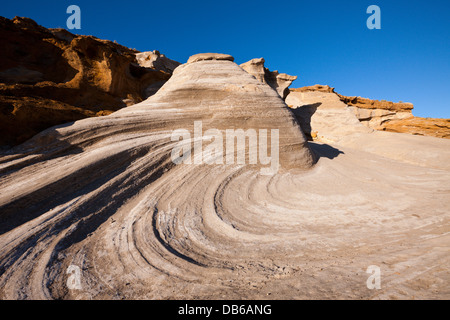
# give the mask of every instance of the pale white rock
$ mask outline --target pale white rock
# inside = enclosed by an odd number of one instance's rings
[[[234,57],[228,54],[212,53],[202,53],[191,56],[190,59],[189,57],[187,64],[192,63],[200,61],[217,60],[231,61],[233,62],[234,61]]]
[[[320,142],[355,148],[393,159],[417,165],[427,165],[434,168],[450,169],[450,162],[443,160],[450,157],[450,148],[443,147],[450,144],[450,140],[431,137],[415,136],[405,134],[377,131],[363,124],[354,112],[362,112],[361,116],[379,115],[389,111],[377,109],[366,111],[362,109],[347,106],[336,93],[317,90],[299,92],[291,91],[286,99],[286,104],[290,106],[306,135],[311,137]],[[391,117],[407,116],[409,112],[404,112],[397,115]]]
[[[156,50],[152,51],[136,53],[136,58],[137,62],[140,67],[152,69],[158,71],[162,71],[171,74],[181,63],[168,58],[163,54]],[[153,95],[164,85],[165,81],[161,81],[152,84],[144,89],[143,92],[144,97],[147,98]]]
[[[377,130],[382,130],[383,126],[382,126],[384,122],[392,120],[398,120],[407,119],[413,117],[411,112],[403,111],[397,111],[382,109],[368,109],[360,108],[353,106],[348,106],[355,114],[359,121],[363,124],[370,128]]]
[[[290,92],[286,99],[286,104],[291,107],[306,135],[316,135],[324,141],[331,142],[339,141],[344,136],[356,133],[369,133],[374,131],[364,126],[363,126],[349,107],[343,103],[335,93],[324,92],[320,91],[308,91],[304,92]]]
[[[244,70],[252,75],[258,80],[269,85],[284,99],[285,99],[289,91],[288,89],[292,82],[296,80],[298,76],[291,76],[285,73],[280,73],[277,71],[271,71],[264,66],[265,62],[264,58],[257,58],[249,61],[240,65]]]
[[[163,54],[156,50],[152,51],[136,53],[136,59],[138,63],[141,67],[150,68],[159,71],[163,71],[171,74],[181,63],[168,58]]]
[[[190,57],[187,64],[177,67],[171,79],[146,103],[157,103],[160,108],[165,105],[182,110],[184,120],[188,126],[189,120],[202,119],[205,130],[211,128],[222,130],[235,128],[246,129],[278,129],[280,136],[280,162],[283,167],[289,167],[308,168],[313,164],[313,159],[306,142],[304,135],[284,102],[270,86],[257,80],[233,62],[234,58],[230,55],[205,53]]]

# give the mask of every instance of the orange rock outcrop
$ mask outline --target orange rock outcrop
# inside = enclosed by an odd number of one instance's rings
[[[450,138],[450,119],[421,118],[413,116],[412,111],[414,106],[410,103],[400,102],[393,102],[382,100],[374,100],[366,98],[344,96],[336,92],[334,88],[327,85],[316,85],[299,88],[292,88],[289,92],[319,92],[336,94],[340,100],[352,109],[359,120],[368,127],[376,130],[438,137],[441,138]]]
[[[16,17],[12,20],[0,17],[0,97],[0,145],[15,145],[25,141],[37,133],[52,126],[84,118],[109,114],[121,108],[147,99],[146,90],[149,86],[167,81],[171,77],[170,73],[140,66],[136,59],[138,51],[124,47],[114,42],[98,39],[92,36],[77,36],[63,29],[46,29],[30,19]]]

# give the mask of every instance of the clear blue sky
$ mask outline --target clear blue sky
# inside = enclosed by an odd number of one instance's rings
[[[160,0],[100,1],[71,0],[17,1],[3,1],[0,7],[0,15],[9,18],[16,16],[30,17],[45,27],[66,27],[66,9],[72,3],[81,7],[82,29],[72,31],[79,34],[88,34],[104,39],[115,40],[121,44],[141,51],[158,50],[173,59],[185,63],[190,55],[202,52],[230,53],[239,64],[253,58],[264,57],[268,68],[300,77],[291,87],[319,84],[325,84],[335,87],[337,92],[346,95],[415,103],[415,116],[450,118],[450,0],[339,0],[248,1],[242,0],[164,1]],[[371,3],[381,7],[382,30],[369,30],[366,26],[367,15],[366,10]]]

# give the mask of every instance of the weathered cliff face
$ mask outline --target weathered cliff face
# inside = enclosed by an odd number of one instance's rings
[[[396,103],[388,101],[382,100],[381,101],[358,97],[348,97],[338,94],[341,100],[352,109],[359,120],[368,127],[378,130],[385,130],[386,123],[392,120],[401,120],[413,117],[412,112],[413,104],[400,102]]]
[[[407,121],[412,124],[409,128],[397,127],[396,132],[416,134],[400,134],[371,128],[358,119],[355,113],[355,106],[349,106],[343,101],[341,96],[334,92],[334,89],[327,86],[315,86],[291,90],[286,99],[286,103],[291,109],[308,138],[320,144],[325,144],[358,150],[420,166],[426,163],[432,167],[448,170],[450,166],[444,159],[450,155],[450,151],[441,149],[449,145],[449,140],[436,138],[435,131],[422,129],[423,121],[415,122],[416,117],[409,120],[390,120],[385,123],[403,123]],[[397,104],[379,104],[375,101],[371,104],[364,104],[374,106],[386,105],[394,109]],[[432,135],[430,136],[416,136],[418,135]]]
[[[334,92],[333,88],[326,86],[315,86],[296,89],[292,89],[286,99],[286,103],[292,110],[307,137],[311,140],[318,140],[326,143],[339,141],[340,138],[358,133],[369,133],[373,131],[360,123],[351,109],[346,104],[342,102],[339,96]]]
[[[284,99],[289,93],[289,87],[297,78],[297,76],[291,76],[287,74],[276,71],[271,71],[264,66],[265,61],[264,58],[253,59],[239,66],[252,75],[258,80],[269,85]]]
[[[324,103],[326,99],[321,93],[326,93],[328,97],[332,96],[347,106],[361,123],[367,127],[375,130],[431,136],[442,138],[450,138],[450,119],[438,119],[414,117],[412,113],[413,108],[413,104],[401,102],[396,103],[383,100],[374,100],[358,97],[348,97],[335,92],[335,89],[326,85],[315,85],[301,88],[290,89],[291,93],[286,101],[289,106],[296,108],[309,103],[312,104],[316,103],[319,104]],[[303,111],[299,110],[295,111],[298,114],[306,112],[306,107]],[[306,134],[311,135],[305,122]],[[300,121],[304,122],[304,117],[300,117]],[[313,131],[312,135],[316,135]]]
[[[156,50],[152,51],[136,53],[136,58],[139,65],[142,67],[148,68],[161,71],[172,74],[173,72],[181,63],[168,58],[163,54]]]
[[[165,73],[172,74],[174,71],[181,63],[168,58],[163,54],[156,50],[153,51],[143,52],[136,54],[137,63],[142,67],[147,69],[161,71]],[[158,81],[151,84],[144,89],[143,97],[145,99],[155,94],[165,83],[167,79],[163,79],[160,81]]]
[[[291,87],[290,92],[320,92],[331,93],[335,93],[334,88],[331,87],[327,85],[316,85],[312,86],[308,86],[299,88],[292,88]]]
[[[413,104],[401,102],[396,103],[382,100],[381,101],[358,97],[347,97],[338,94],[341,100],[351,108],[359,120],[368,127],[376,130],[411,134],[418,135],[432,136],[442,138],[450,138],[450,119],[438,119],[414,117],[412,113],[413,108]]]
[[[137,51],[125,47],[111,41],[101,40],[91,36],[77,36],[63,29],[45,29],[30,19],[17,17],[11,20],[0,17],[0,113],[0,145],[15,145],[26,140],[42,130],[55,125],[88,117],[109,114],[123,107],[142,101],[153,92],[147,88],[155,84],[159,86],[170,78],[170,72],[162,69],[160,65],[146,66],[140,65],[136,58]]]
[[[416,135],[432,136],[440,138],[445,138],[450,139],[450,119],[423,118],[419,117],[411,117],[406,119],[391,120],[383,124],[383,130],[386,131],[404,133],[408,133]]]

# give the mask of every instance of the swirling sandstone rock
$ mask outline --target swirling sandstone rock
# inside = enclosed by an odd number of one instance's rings
[[[153,96],[141,103],[120,110],[108,116],[84,119],[71,124],[50,128],[0,156],[0,192],[0,298],[23,298],[23,294],[31,298],[71,297],[60,277],[65,277],[64,269],[79,260],[70,258],[80,240],[93,240],[88,234],[101,232],[101,224],[116,226],[123,230],[116,221],[124,211],[128,219],[134,220],[136,214],[147,221],[142,225],[132,223],[136,227],[144,227],[144,250],[139,261],[148,261],[142,280],[159,281],[159,274],[170,281],[196,281],[208,265],[228,272],[229,258],[199,257],[195,247],[183,249],[184,244],[173,237],[184,237],[174,230],[173,236],[169,236],[174,211],[155,207],[165,203],[164,198],[173,192],[182,192],[174,197],[186,205],[194,205],[176,216],[188,224],[203,220],[224,237],[237,232],[216,214],[190,219],[199,210],[220,210],[218,203],[209,202],[212,197],[220,201],[221,193],[214,194],[221,183],[231,180],[234,175],[244,173],[260,176],[259,170],[243,164],[208,165],[203,163],[198,165],[175,165],[171,158],[171,152],[178,142],[171,139],[172,130],[184,129],[193,131],[194,121],[202,121],[204,133],[202,144],[211,142],[205,131],[215,129],[225,135],[227,129],[279,129],[280,172],[292,168],[304,170],[312,166],[314,159],[305,137],[284,102],[272,88],[254,78],[229,59],[225,60],[203,55],[204,58],[179,66],[169,81]],[[120,262],[99,265],[105,275],[120,271]],[[128,265],[137,251],[126,252],[119,249],[117,258]],[[112,250],[108,256],[110,263],[114,258],[114,240],[100,250],[92,250],[95,256],[103,250]],[[223,243],[213,235],[217,252],[225,252],[231,243]],[[57,277],[52,288],[41,286],[48,276]],[[250,234],[237,237],[253,246],[256,238]],[[95,274],[88,292],[103,281]],[[30,245],[31,238],[39,237],[39,245]],[[125,285],[127,277],[119,277],[120,286]],[[200,193],[190,198],[188,190]],[[135,206],[132,199],[138,200],[139,205]],[[145,295],[153,291],[147,287]],[[29,228],[31,233],[25,232],[23,228]],[[128,238],[120,236],[116,240]]]
[[[195,119],[202,120],[204,129],[211,128],[223,131],[234,128],[246,130],[250,128],[257,130],[262,129],[276,129],[280,131],[280,163],[282,167],[289,168],[295,167],[306,168],[312,165],[313,159],[302,133],[283,101],[279,97],[269,86],[255,79],[236,65],[232,56],[223,54],[211,53],[203,53],[192,56],[185,65],[180,66],[174,71],[173,78],[165,84],[151,100],[155,103],[163,103],[171,108],[178,108],[183,111],[185,120],[192,120],[187,125],[191,127]]]
[[[0,154],[0,299],[231,299],[262,300],[270,296],[279,299],[375,299],[411,297],[437,299],[448,293],[447,276],[449,271],[447,250],[450,206],[448,199],[450,187],[450,140],[372,131],[363,126],[334,93],[324,93],[326,100],[312,115],[320,126],[334,125],[334,133],[348,131],[336,144],[307,144],[291,112],[277,93],[229,60],[215,60],[209,56],[202,60],[179,66],[170,80],[154,95],[145,101],[104,117],[90,118],[48,129],[21,145]],[[195,142],[211,143],[207,130],[269,128],[280,129],[281,158],[286,167],[275,175],[262,175],[257,167],[243,164],[173,164],[170,151],[179,143],[170,139],[174,129],[192,130],[193,121],[203,122],[204,136]],[[365,269],[378,261],[383,262],[383,285],[381,290],[367,290]],[[81,291],[68,287],[73,268],[78,268]],[[310,148],[321,157],[310,171],[312,155]],[[319,121],[331,111],[341,116]],[[359,127],[351,133],[355,122]]]

